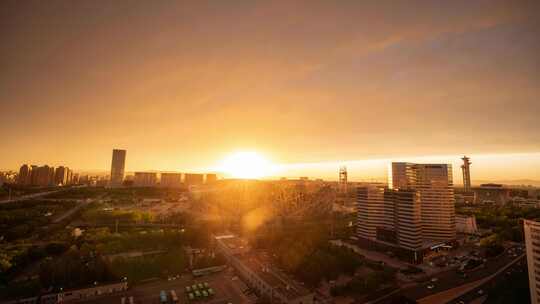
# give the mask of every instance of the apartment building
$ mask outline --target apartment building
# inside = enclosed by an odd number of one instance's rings
[[[524,230],[526,250],[527,261],[531,302],[533,304],[540,304],[540,222],[529,220],[524,220]]]

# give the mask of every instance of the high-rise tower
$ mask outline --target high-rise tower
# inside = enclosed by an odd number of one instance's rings
[[[424,239],[439,240],[451,240],[456,238],[455,223],[455,201],[452,177],[452,166],[448,164],[417,164],[417,173],[416,190],[420,193],[420,197],[422,208],[422,231]]]
[[[471,188],[470,169],[471,161],[470,163],[470,158],[466,156],[462,157],[464,158],[460,158],[463,160],[463,164],[461,167],[463,175],[463,183],[465,192],[470,192]]]
[[[374,240],[376,239],[377,228],[385,225],[386,221],[385,214],[385,194],[383,186],[369,186],[357,188],[357,203],[358,207],[357,216],[357,234],[361,237]]]
[[[345,166],[341,166],[339,172],[339,182],[338,186],[339,188],[339,192],[343,193],[347,193],[347,183],[348,183],[347,179],[348,179],[347,169]]]
[[[111,165],[110,184],[111,187],[116,187],[121,186],[124,178],[125,163],[126,155],[126,150],[113,149],[113,152]]]
[[[390,168],[389,177],[389,184],[392,189],[399,190],[415,190],[420,194],[422,229],[422,234],[424,239],[435,240],[450,240],[455,239],[455,217],[454,194],[452,178],[452,167],[448,164],[424,164],[402,163],[392,163]]]
[[[31,180],[31,175],[32,167],[27,165],[28,164],[25,164],[20,167],[18,178],[18,183],[21,185],[30,185],[32,181]]]

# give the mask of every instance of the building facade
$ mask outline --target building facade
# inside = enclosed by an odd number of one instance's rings
[[[524,230],[527,260],[529,281],[529,285],[531,300],[532,304],[540,304],[540,222],[529,220],[524,220]]]
[[[389,187],[368,185],[357,188],[357,236],[361,244],[373,247],[383,247],[387,246],[398,250],[403,257],[412,262],[418,263],[422,261],[423,253],[436,246],[456,241],[454,198],[451,170],[451,166],[444,164],[430,164],[392,163],[389,168],[388,181]]]
[[[55,173],[55,179],[54,181],[56,185],[65,185],[69,184],[69,180],[70,172],[69,168],[62,166],[60,166],[56,168]]]
[[[206,184],[211,184],[216,182],[217,180],[217,176],[216,174],[208,173],[210,174],[206,174]]]
[[[190,173],[186,173],[185,176],[185,184],[189,186],[192,185],[199,185],[203,184],[204,178],[204,174]]]
[[[43,165],[45,166],[32,166],[31,175],[31,181],[32,179],[31,185],[34,186],[46,187],[54,185],[54,167],[50,167],[47,165]]]
[[[389,213],[385,212],[385,187],[381,186],[370,186],[364,187],[359,187],[357,190],[357,201],[358,205],[357,218],[358,225],[357,226],[357,232],[358,236],[364,238],[372,240],[376,240],[377,236],[377,228],[386,226],[387,222],[392,221],[388,218]]]
[[[482,184],[478,187],[474,187],[473,190],[475,194],[475,203],[480,204],[493,204],[502,205],[507,203],[510,198],[510,194],[511,190],[505,186],[501,184],[487,183],[489,184]]]
[[[178,188],[182,186],[182,174],[180,173],[161,173],[161,177],[160,184],[161,187],[170,188]]]
[[[153,172],[135,172],[133,182],[133,186],[138,187],[153,187],[157,185],[157,173]]]
[[[46,165],[42,166],[30,165],[25,164],[20,167],[18,178],[17,181],[20,185],[45,187],[63,185],[68,185],[72,183],[73,172],[69,168],[64,166],[60,166],[55,169],[54,167]]]
[[[115,187],[121,186],[123,182],[124,178],[125,170],[126,150],[113,149],[111,165],[110,186]]]
[[[416,184],[413,189],[419,191],[421,203],[422,231],[424,239],[447,241],[450,240],[455,240],[456,236],[455,223],[455,201],[452,177],[452,169],[451,165],[443,164],[415,164],[416,174]]]
[[[394,215],[395,220],[396,240],[398,245],[403,248],[416,252],[422,249],[423,241],[423,232],[421,212],[421,202],[419,193],[412,190],[392,190],[388,192],[389,200],[393,201],[395,216]]]
[[[32,167],[26,164],[23,164],[20,168],[18,176],[18,184],[21,185],[31,185],[32,181],[31,170],[32,172]]]
[[[474,215],[470,216],[460,215],[456,215],[456,231],[460,233],[469,234],[477,234],[478,232],[478,228],[476,223],[476,219]]]

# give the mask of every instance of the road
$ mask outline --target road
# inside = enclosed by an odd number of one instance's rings
[[[519,261],[522,257],[515,257],[505,252],[498,257],[490,259],[485,263],[485,267],[479,269],[468,273],[466,279],[454,270],[450,270],[439,273],[433,276],[437,282],[432,282],[428,280],[424,282],[418,282],[412,287],[402,289],[398,294],[406,296],[408,298],[417,300],[421,304],[423,299],[425,303],[430,303],[427,300],[437,294],[442,295],[446,292],[453,290],[454,297],[451,297],[448,301],[452,300],[457,295],[468,292],[472,288],[476,288],[476,286],[483,284],[485,279],[502,273],[500,270]],[[392,297],[377,300],[372,303],[391,303]],[[431,290],[427,288],[428,285],[435,285]]]
[[[498,288],[504,287],[506,282],[510,280],[516,279],[520,275],[527,272],[526,259],[525,253],[523,255],[517,258],[515,262],[510,265],[502,269],[497,273],[481,284],[447,303],[454,304],[459,304],[461,300],[464,303],[471,303],[480,298],[487,298],[491,290]]]
[[[504,279],[504,274],[508,268],[513,266],[520,261],[525,260],[525,253],[513,260],[512,262],[501,268],[491,275],[485,278],[479,280],[475,282],[467,284],[466,288],[459,288],[461,287],[454,288],[448,291],[437,294],[424,298],[418,300],[418,304],[428,304],[447,303],[456,300],[456,298],[459,303],[459,298],[464,295],[469,294],[474,294],[477,298],[485,293],[484,289],[489,285],[491,285],[494,280],[500,279]]]
[[[59,187],[54,190],[35,193],[25,195],[12,198],[11,200],[9,199],[0,200],[0,204],[10,203],[22,201],[37,198],[51,194],[60,192],[65,191],[71,189],[81,188],[88,187],[85,185],[76,185],[74,186],[69,186]]]
[[[78,204],[74,207],[52,221],[54,223],[58,223],[67,218],[68,218],[78,211],[94,201],[95,200],[87,199],[85,200],[77,200]]]
[[[36,198],[50,194],[56,193],[59,192],[66,190],[64,189],[61,189],[57,190],[42,192],[25,195],[14,198],[10,199],[12,200],[7,199],[3,200],[0,200],[0,204],[12,203]]]

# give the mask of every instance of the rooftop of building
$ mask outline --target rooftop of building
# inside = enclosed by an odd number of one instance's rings
[[[530,220],[524,219],[523,221],[525,226],[531,226],[540,227],[540,222],[534,220]]]
[[[264,282],[289,299],[293,299],[307,295],[311,293],[308,289],[303,286],[277,268],[271,265],[270,261],[266,261],[255,253],[247,253],[249,254],[244,254],[238,257],[242,264],[258,275]]]
[[[485,183],[487,184],[482,184],[481,183],[480,188],[493,188],[500,189],[507,188],[503,185],[501,184],[489,183]]]
[[[249,245],[244,239],[239,238],[232,234],[226,234],[214,236],[215,239],[232,250],[239,249],[246,249],[246,251],[235,251],[237,252],[242,252],[233,255],[246,267],[254,273],[267,284],[289,299],[293,299],[310,294],[310,291],[292,278],[273,265],[268,255],[264,252],[257,252],[249,250],[248,251]]]
[[[226,234],[224,235],[219,235],[214,237],[215,239],[219,241],[230,249],[234,250],[235,249],[243,249],[248,247],[247,241],[243,240],[244,239],[239,238],[232,234]]]

